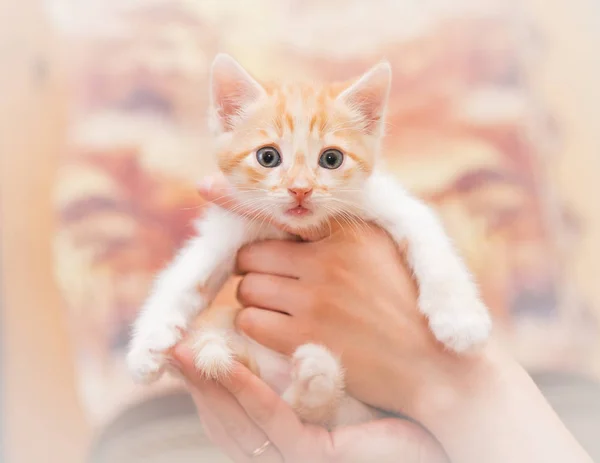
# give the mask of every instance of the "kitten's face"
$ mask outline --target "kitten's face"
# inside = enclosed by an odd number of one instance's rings
[[[219,167],[238,191],[240,201],[245,209],[254,211],[266,219],[272,218],[295,229],[307,228],[318,225],[332,216],[338,216],[338,220],[344,220],[344,215],[355,212],[363,185],[373,169],[382,135],[381,125],[390,85],[390,67],[386,64],[378,65],[353,84],[311,86],[299,84],[293,85],[263,86],[246,73],[233,59],[225,55],[218,55],[212,69],[213,124],[216,132]]]

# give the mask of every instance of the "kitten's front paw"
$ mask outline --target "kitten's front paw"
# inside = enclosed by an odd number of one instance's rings
[[[127,357],[127,363],[130,374],[135,382],[139,384],[149,384],[159,379],[163,372],[166,361],[163,353],[153,351],[145,347],[136,347],[129,350]]]
[[[343,371],[337,359],[324,347],[313,344],[306,344],[299,347],[293,355],[292,360],[293,367],[292,372],[292,385],[290,390],[293,394],[298,405],[309,408],[318,407],[334,403],[342,396],[344,384],[343,379]]]
[[[479,301],[464,301],[464,303],[455,300],[451,305],[448,300],[438,306],[437,310],[429,317],[429,325],[437,340],[441,342],[450,349],[458,353],[462,353],[472,348],[476,348],[484,343],[489,337],[492,326],[491,318],[485,305]]]
[[[127,356],[127,363],[129,371],[134,381],[141,384],[149,384],[159,379],[167,365],[168,357],[168,352],[182,338],[183,328],[174,327],[168,328],[151,333],[138,334],[132,341],[130,349]]]

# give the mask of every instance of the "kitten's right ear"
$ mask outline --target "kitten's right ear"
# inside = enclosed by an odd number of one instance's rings
[[[366,133],[373,134],[380,132],[382,127],[381,122],[384,116],[389,96],[391,84],[391,67],[388,61],[383,61],[372,68],[338,96],[338,99],[343,101],[360,114],[364,121],[364,129]]]
[[[232,131],[235,120],[243,115],[248,107],[266,93],[263,87],[235,60],[231,56],[221,53],[216,56],[211,67],[211,108],[218,128],[222,131]]]

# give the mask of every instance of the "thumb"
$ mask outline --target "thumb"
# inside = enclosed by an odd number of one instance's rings
[[[229,183],[222,174],[216,174],[205,177],[202,181],[198,183],[197,188],[198,193],[206,200],[225,209],[231,210],[235,208],[238,204],[233,187]]]

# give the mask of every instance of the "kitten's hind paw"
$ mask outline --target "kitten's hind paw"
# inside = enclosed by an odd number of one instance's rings
[[[318,415],[320,410],[330,412],[331,407],[335,407],[343,393],[344,386],[343,371],[339,361],[323,346],[312,344],[306,344],[299,347],[293,355],[292,360],[293,367],[292,372],[292,383],[283,396],[300,414],[304,412],[308,415]]]
[[[490,336],[492,325],[491,319],[486,307],[482,303],[478,301],[476,307],[472,310],[457,310],[451,307],[437,311],[429,317],[429,325],[436,339],[455,352],[462,353],[474,348],[481,346]],[[469,307],[469,305],[465,305],[462,307]]]
[[[198,370],[208,378],[216,380],[229,374],[234,364],[235,356],[229,344],[227,336],[225,333],[214,331],[207,331],[196,335],[193,345],[193,350],[195,354],[195,365]]]

